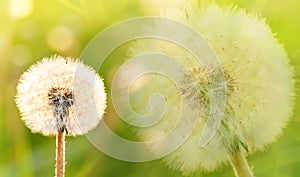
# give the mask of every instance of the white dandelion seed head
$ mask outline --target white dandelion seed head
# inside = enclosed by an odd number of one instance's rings
[[[180,95],[197,104],[200,104],[200,113],[191,136],[175,151],[162,160],[171,168],[180,170],[184,174],[188,175],[198,170],[211,171],[230,160],[228,153],[234,152],[240,144],[251,153],[263,149],[267,145],[273,142],[282,134],[282,130],[293,113],[294,97],[294,86],[293,71],[285,51],[274,36],[270,28],[266,25],[264,20],[247,13],[236,7],[232,8],[222,8],[216,5],[210,5],[204,4],[201,8],[191,0],[191,4],[186,2],[171,8],[166,7],[161,10],[162,17],[170,18],[185,23],[200,33],[200,34],[212,48],[219,60],[225,75],[227,90],[226,108],[223,119],[217,133],[209,144],[203,148],[199,148],[199,141],[201,137],[201,133],[209,116],[209,82],[205,76],[213,73],[215,71],[207,71],[185,50],[171,42],[154,39],[145,39],[137,41],[130,49],[130,56],[134,56],[151,51],[160,52],[172,57],[186,68],[191,77],[183,78],[179,90],[173,89],[169,83],[156,76],[150,76],[152,81],[132,97],[133,106],[136,111],[147,112],[147,108],[144,104],[154,91],[159,90],[165,97],[168,103],[167,112],[160,122],[156,125],[138,130],[138,135],[146,141],[165,135],[176,125],[180,102]],[[154,154],[160,147],[150,147]],[[186,115],[188,121],[189,115]]]
[[[20,111],[22,120],[23,120],[28,128],[35,133],[40,133],[44,135],[54,135],[58,133],[58,131],[66,131],[67,136],[72,136],[81,135],[96,127],[103,115],[106,107],[106,93],[105,93],[103,81],[92,68],[85,65],[79,61],[69,58],[64,58],[60,56],[54,56],[50,58],[45,58],[29,68],[26,72],[21,75],[17,88],[16,103]]]

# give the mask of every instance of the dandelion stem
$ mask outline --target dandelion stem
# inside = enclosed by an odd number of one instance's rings
[[[240,150],[239,150],[233,154],[232,155],[231,164],[234,171],[236,177],[254,177],[252,170],[251,170],[245,157],[245,154]]]
[[[64,173],[65,157],[65,137],[64,132],[59,132],[56,137],[56,177],[64,177]]]

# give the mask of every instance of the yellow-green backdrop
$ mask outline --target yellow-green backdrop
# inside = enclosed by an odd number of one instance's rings
[[[44,137],[38,134],[32,134],[29,129],[25,127],[16,108],[14,101],[18,76],[32,64],[43,57],[57,54],[78,57],[85,46],[95,35],[107,27],[119,21],[135,17],[150,15],[155,15],[159,12],[155,7],[168,2],[156,0],[9,0],[0,0],[0,176],[6,177],[15,176],[29,177],[36,176],[54,176],[55,152],[55,137]],[[124,177],[140,177],[167,176],[178,177],[182,175],[178,172],[167,169],[159,160],[142,163],[133,163],[120,161],[104,155],[89,143],[84,136],[67,139],[67,155],[66,176],[79,177],[83,176]],[[222,5],[228,5],[233,4],[266,18],[266,22],[270,25],[277,37],[284,46],[295,69],[297,93],[297,98],[299,93],[300,65],[300,0],[216,0],[215,2]],[[298,177],[300,172],[300,103],[297,99],[294,114],[286,128],[282,137],[275,143],[267,148],[265,152],[259,152],[249,158],[249,163],[254,166],[254,171],[257,177]],[[192,176],[226,177],[233,176],[232,170],[225,166],[215,172],[204,174],[196,173]],[[108,80],[110,76],[110,71],[119,61],[113,60],[103,66],[99,72]],[[107,116],[113,120],[115,115],[108,112]],[[120,58],[124,51],[114,54]],[[123,128],[119,133],[127,136]],[[109,84],[106,83],[107,89],[110,89]],[[109,110],[114,110],[110,106]]]

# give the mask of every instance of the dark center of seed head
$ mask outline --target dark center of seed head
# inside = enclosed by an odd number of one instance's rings
[[[69,121],[69,107],[71,107],[73,105],[74,97],[73,93],[67,89],[63,88],[52,88],[48,93],[49,105],[52,106],[53,115],[55,118],[57,122],[57,128],[58,132],[63,132],[65,131],[67,135],[68,134],[67,125]]]

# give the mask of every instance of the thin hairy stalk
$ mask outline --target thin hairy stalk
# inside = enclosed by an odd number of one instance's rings
[[[245,154],[239,149],[238,151],[233,154],[232,153],[231,165],[234,171],[236,177],[254,177],[254,175],[248,164],[246,157],[245,159]]]
[[[65,137],[64,132],[59,132],[56,137],[56,172],[56,177],[64,177],[65,161]]]

